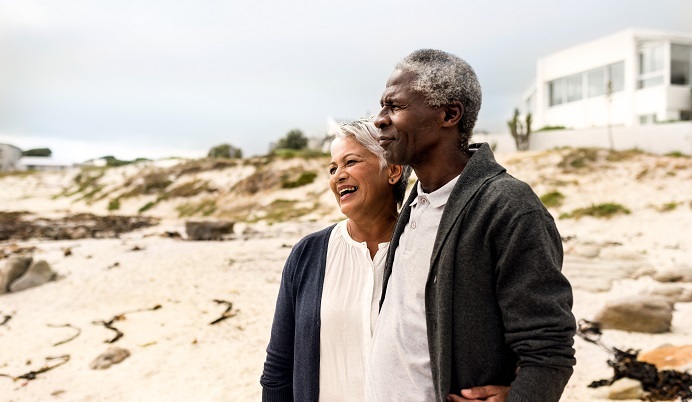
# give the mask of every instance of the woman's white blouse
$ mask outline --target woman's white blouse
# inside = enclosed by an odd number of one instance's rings
[[[365,370],[370,351],[371,339],[378,315],[384,265],[389,243],[380,243],[373,261],[365,242],[359,243],[349,237],[345,220],[335,226],[330,235],[326,261],[326,268],[321,302],[320,359],[320,385],[319,400],[323,402],[354,401],[364,401]]]

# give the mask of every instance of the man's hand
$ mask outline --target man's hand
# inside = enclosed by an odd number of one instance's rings
[[[511,388],[507,386],[501,386],[489,385],[487,386],[476,387],[461,390],[461,396],[457,395],[449,394],[446,399],[450,402],[484,401],[489,402],[505,402]]]

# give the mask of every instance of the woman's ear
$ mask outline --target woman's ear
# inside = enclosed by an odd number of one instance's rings
[[[444,107],[444,111],[443,124],[444,127],[450,127],[457,126],[464,112],[464,108],[461,102],[457,100],[454,100]]]
[[[388,180],[389,184],[393,185],[397,183],[401,177],[403,172],[403,169],[401,165],[392,164],[388,164]]]

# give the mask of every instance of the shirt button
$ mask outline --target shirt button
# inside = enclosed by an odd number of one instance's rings
[[[417,226],[416,222],[413,222],[411,225],[412,229],[415,229]]]

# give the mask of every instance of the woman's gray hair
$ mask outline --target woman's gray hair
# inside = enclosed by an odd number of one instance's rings
[[[378,143],[379,131],[375,126],[372,118],[364,118],[353,121],[342,123],[338,129],[333,130],[330,134],[334,136],[335,140],[340,139],[352,138],[371,153],[377,156],[380,163],[380,170],[385,169],[388,165],[385,157],[384,150]],[[402,168],[402,174],[399,181],[395,184],[393,189],[396,202],[400,207],[403,202],[412,168],[406,164]]]
[[[413,73],[415,78],[410,88],[422,95],[430,107],[437,107],[446,105],[455,100],[460,101],[464,108],[463,114],[459,124],[460,131],[467,145],[478,116],[482,101],[481,87],[475,72],[471,66],[464,60],[452,54],[443,51],[430,49],[420,49],[408,55],[397,64],[395,69]]]

